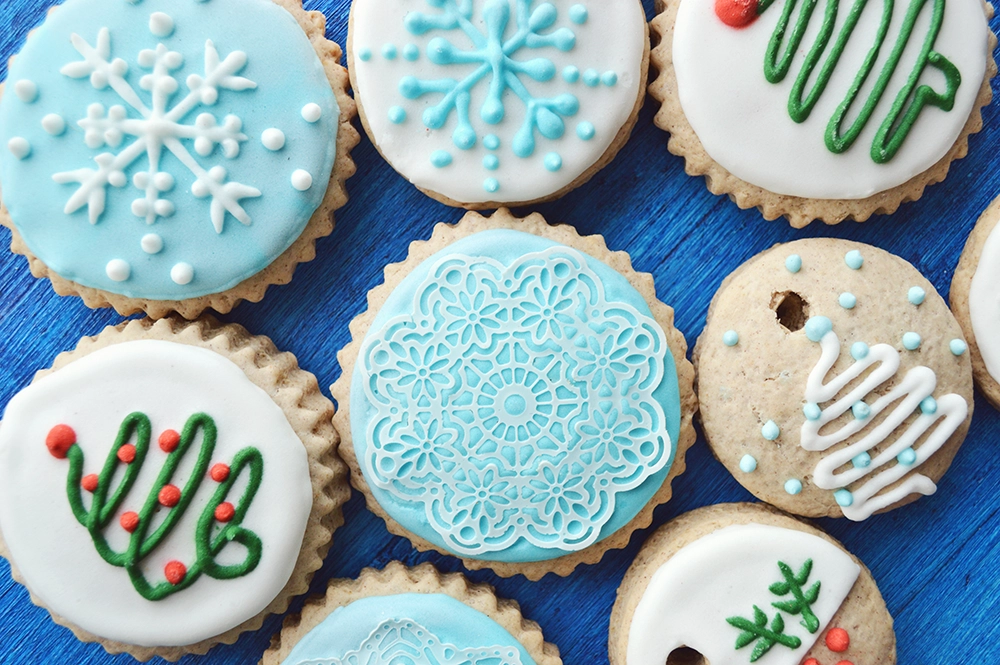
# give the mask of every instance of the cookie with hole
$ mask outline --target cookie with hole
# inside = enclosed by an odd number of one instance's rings
[[[759,498],[793,514],[809,517],[844,517],[858,522],[934,493],[967,434],[973,410],[972,366],[962,329],[933,285],[905,260],[873,246],[837,239],[807,239],[776,246],[750,259],[724,280],[710,307],[705,328],[693,352],[703,429],[713,453],[744,487]]]
[[[895,665],[896,642],[892,618],[869,570],[837,541],[816,528],[766,505],[741,503],[713,505],[684,514],[657,530],[646,542],[620,585],[610,621],[609,658],[611,665],[743,665],[760,661],[772,665]]]

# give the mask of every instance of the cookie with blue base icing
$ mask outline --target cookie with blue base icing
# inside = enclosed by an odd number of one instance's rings
[[[331,389],[340,407],[335,423],[343,438],[340,452],[352,467],[352,481],[392,532],[407,537],[418,549],[432,549],[463,558],[467,566],[536,579],[549,572],[567,576],[579,563],[596,563],[607,549],[624,547],[634,530],[648,526],[653,508],[669,499],[671,480],[684,470],[684,454],[695,438],[691,420],[697,404],[683,336],[673,327],[673,311],[656,299],[651,276],[634,272],[626,253],[609,251],[600,237],[580,237],[570,226],[550,226],[538,214],[519,220],[504,208],[488,219],[471,212],[456,226],[438,225],[429,241],[412,243],[407,261],[386,268],[386,283],[369,293],[369,310],[352,322],[353,341],[338,356],[345,372]]]
[[[359,137],[349,123],[356,110],[346,91],[348,80],[338,45],[325,39],[323,14],[303,11],[298,0],[182,0],[70,0],[56,8],[31,35],[11,65],[0,107],[0,177],[4,193],[0,222],[12,230],[12,251],[26,256],[34,276],[49,278],[58,294],[81,296],[89,307],[114,306],[122,315],[142,311],[156,317],[175,311],[191,319],[207,307],[226,312],[242,300],[260,301],[269,285],[289,282],[297,263],[313,259],[315,240],[332,232],[332,211],[346,203],[343,181],[355,171],[349,154]]]

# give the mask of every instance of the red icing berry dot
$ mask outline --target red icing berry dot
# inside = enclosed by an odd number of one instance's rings
[[[230,468],[228,465],[221,463],[217,463],[210,468],[210,475],[213,480],[220,483],[226,481],[230,473]]]
[[[232,520],[235,514],[235,508],[230,502],[224,502],[217,506],[214,512],[215,519],[220,522],[227,523]]]
[[[81,486],[85,491],[93,493],[98,489],[99,479],[96,474],[90,474],[83,477],[81,481]]]
[[[158,441],[159,447],[165,452],[169,453],[174,451],[177,447],[180,441],[180,435],[177,431],[170,429],[166,430],[159,436]]]
[[[184,579],[187,572],[187,568],[182,562],[174,560],[167,563],[164,568],[165,577],[170,584],[175,585],[180,584]]]
[[[135,460],[136,452],[134,445],[130,444],[125,444],[118,449],[117,453],[117,457],[122,463],[129,464]]]
[[[50,453],[55,457],[59,459],[65,459],[71,446],[76,443],[76,435],[74,430],[66,424],[59,424],[52,428],[47,435],[45,443]]]
[[[122,514],[120,518],[120,524],[123,529],[129,533],[133,533],[139,526],[139,517],[136,512],[129,511]]]
[[[802,665],[820,665],[819,661],[814,658],[810,658],[805,661],[804,661]]]
[[[758,16],[758,0],[716,0],[715,5],[715,12],[719,19],[728,26],[735,28],[743,28],[754,22]]]
[[[843,653],[850,647],[850,638],[848,633],[844,628],[837,628],[833,628],[828,631],[825,639],[827,647],[832,651],[836,653]]]
[[[843,660],[836,664],[838,665],[854,665],[851,661]]]
[[[180,489],[173,485],[166,485],[158,492],[158,500],[160,504],[166,507],[173,507],[177,505],[181,498],[181,493]]]

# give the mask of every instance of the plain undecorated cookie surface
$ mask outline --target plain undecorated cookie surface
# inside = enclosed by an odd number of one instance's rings
[[[822,489],[813,482],[818,464],[881,428],[885,415],[893,413],[902,399],[854,426],[860,429],[823,453],[802,448],[808,380],[821,358],[821,344],[808,338],[810,317],[827,317],[840,343],[839,357],[822,380],[827,385],[855,365],[854,344],[863,343],[870,349],[866,363],[877,357],[899,355],[899,370],[869,392],[856,396],[869,407],[900,384],[911,369],[924,365],[936,375],[935,400],[952,393],[967,404],[968,414],[937,452],[875,498],[922,474],[936,483],[948,468],[968,430],[973,403],[970,354],[954,355],[951,341],[963,339],[960,327],[933,286],[906,261],[873,247],[844,240],[810,239],[779,245],[756,256],[727,277],[712,301],[706,326],[694,351],[703,428],[713,453],[752,494],[791,513],[811,517],[844,515],[832,488]],[[855,421],[853,400],[834,412],[833,407],[883,366],[879,363],[818,404],[826,413],[845,413],[819,429],[820,436],[830,435]],[[870,459],[897,442],[916,420],[921,410],[911,403],[912,412],[898,412],[904,423],[868,451]],[[894,469],[897,462],[892,460],[847,486],[854,493],[881,472]],[[788,481],[801,482],[801,492],[794,495],[785,490]],[[903,342],[913,342],[912,332],[920,336],[918,349],[910,351]],[[920,306],[910,302],[911,289],[923,293]],[[915,500],[919,495],[910,494],[886,509]],[[837,473],[852,472],[853,462],[835,468]],[[847,263],[858,258],[864,261],[859,270],[852,269]]]
[[[720,504],[699,509],[680,516],[659,529],[648,539],[620,585],[610,621],[609,656],[611,665],[629,665],[627,657],[632,621],[655,573],[685,547],[720,530],[736,525],[765,525],[816,536],[842,550],[860,569],[859,575],[840,606],[803,659],[814,658],[822,665],[834,665],[846,660],[854,665],[893,665],[896,661],[896,642],[892,619],[873,577],[863,563],[844,549],[842,545],[822,531],[766,505],[765,504]],[[701,654],[680,648],[666,661],[667,665],[721,665],[708,662]],[[827,644],[827,634],[834,628],[846,629],[850,644],[846,651],[834,652]],[[695,588],[686,592],[692,612],[701,602],[711,606],[713,600],[730,606],[730,597],[701,599]],[[724,624],[720,628],[720,640],[735,642],[738,631]],[[802,631],[799,625],[800,616],[788,616],[785,622],[789,632]],[[749,663],[751,646],[747,645],[741,651],[733,649],[740,662]],[[760,606],[771,615],[776,608]],[[780,581],[780,574],[775,566],[775,579]],[[669,633],[672,626],[664,625],[663,630]],[[733,609],[751,612],[751,607]],[[820,571],[814,568],[811,574],[821,575]],[[776,645],[771,648],[779,651],[784,647]]]

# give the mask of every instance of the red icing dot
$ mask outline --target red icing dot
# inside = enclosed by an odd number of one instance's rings
[[[175,585],[180,584],[184,579],[187,572],[187,568],[182,562],[174,560],[167,563],[164,568],[164,573],[167,580],[170,584]]]
[[[214,512],[215,519],[220,522],[226,523],[232,520],[235,514],[235,509],[233,505],[227,501],[217,506]]]
[[[221,463],[217,463],[210,468],[210,475],[213,480],[220,483],[225,481],[229,476],[230,472],[230,468],[228,465]]]
[[[814,658],[810,658],[805,661],[804,661],[802,665],[820,665],[819,661]]]
[[[93,493],[98,489],[99,479],[96,474],[90,474],[83,477],[81,481],[81,486],[85,491]]]
[[[159,491],[158,500],[160,504],[166,507],[173,507],[177,505],[181,498],[181,493],[180,489],[173,485],[166,485]]]
[[[848,632],[842,628],[833,628],[828,631],[825,639],[827,647],[832,651],[836,653],[843,653],[850,647],[850,638]]]
[[[852,665],[854,664],[850,661],[844,660],[836,664],[839,665]]]
[[[174,451],[178,446],[180,439],[180,435],[176,430],[169,429],[160,434],[158,441],[159,447],[165,452],[169,453]]]
[[[136,452],[134,445],[130,444],[125,444],[118,449],[117,453],[117,457],[122,463],[129,464],[135,460]]]
[[[122,514],[120,518],[120,524],[123,529],[129,533],[133,533],[139,526],[139,517],[136,512],[129,511]]]
[[[758,16],[758,0],[716,0],[715,5],[715,12],[719,19],[728,26],[735,28],[742,28],[747,26],[754,22]]]
[[[46,437],[46,445],[50,453],[55,457],[59,459],[65,459],[71,446],[76,443],[76,435],[74,430],[66,424],[59,424],[52,428]]]

